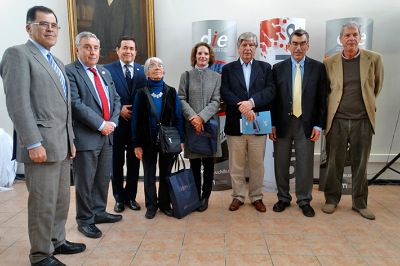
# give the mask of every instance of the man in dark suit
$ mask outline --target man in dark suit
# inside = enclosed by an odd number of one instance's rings
[[[26,184],[29,192],[28,203],[28,232],[31,245],[30,260],[32,265],[65,265],[52,255],[80,253],[86,249],[84,244],[71,243],[65,239],[65,226],[68,214],[70,194],[70,169],[71,159],[75,157],[75,148],[73,142],[74,135],[72,129],[70,88],[65,72],[63,63],[51,54],[50,50],[56,43],[59,29],[56,16],[52,10],[43,6],[34,6],[27,11],[26,29],[29,35],[29,41],[25,44],[12,47],[5,51],[0,66],[0,73],[3,79],[7,108],[17,136],[15,146],[17,160],[25,164],[25,170]]]
[[[225,134],[226,132],[229,151],[229,165],[233,191],[233,200],[228,209],[235,212],[244,203],[246,186],[245,175],[246,155],[249,166],[250,173],[249,192],[249,197],[252,203],[258,211],[265,212],[266,208],[262,201],[263,195],[262,191],[264,174],[264,159],[266,140],[266,135],[242,135],[240,131],[240,120],[243,114],[247,120],[251,120],[255,119],[255,112],[268,110],[268,106],[272,101],[275,94],[275,90],[272,78],[271,66],[267,63],[253,59],[258,44],[256,35],[254,33],[246,32],[240,35],[237,42],[238,51],[240,56],[238,60],[230,63],[224,66],[222,72],[221,96],[226,105],[226,117]]]
[[[113,132],[118,123],[120,108],[120,101],[110,74],[104,67],[97,65],[100,51],[100,42],[94,33],[82,32],[76,36],[75,42],[78,60],[66,66],[66,70],[71,86],[71,98],[73,125],[76,138],[75,142],[77,153],[73,166],[76,191],[76,218],[79,231],[88,237],[97,238],[101,237],[102,233],[94,224],[103,223],[113,223],[121,220],[123,216],[111,214],[106,212],[107,197],[111,171]]]
[[[124,204],[127,204],[130,209],[135,210],[140,210],[140,206],[136,201],[137,188],[139,172],[140,162],[134,154],[134,150],[131,139],[131,128],[132,104],[136,93],[136,89],[144,87],[146,83],[146,79],[143,66],[134,62],[137,51],[136,48],[136,42],[133,37],[123,36],[118,41],[116,50],[119,60],[105,66],[109,71],[114,81],[117,92],[120,97],[121,107],[118,126],[115,130],[114,134],[113,153],[113,173],[112,180],[113,194],[116,201],[114,211],[118,213],[124,211]],[[123,169],[125,162],[126,155],[126,165],[127,171],[125,188],[123,184]]]
[[[296,163],[295,170],[297,203],[306,217],[312,217],[316,214],[310,204],[312,197],[313,175],[314,142],[318,140],[325,123],[326,105],[326,80],[325,69],[323,64],[306,56],[309,46],[309,36],[306,31],[299,29],[291,33],[289,41],[290,58],[274,65],[273,70],[273,76],[276,89],[276,97],[272,105],[272,122],[273,128],[269,138],[274,141],[275,175],[278,191],[278,201],[272,209],[276,212],[281,212],[289,205],[292,198],[290,194],[289,179],[290,160],[292,152],[292,142],[294,142]]]

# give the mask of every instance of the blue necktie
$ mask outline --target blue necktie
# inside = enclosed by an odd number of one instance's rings
[[[65,80],[64,76],[61,70],[57,64],[56,63],[51,54],[52,53],[48,53],[47,56],[49,62],[51,66],[54,70],[59,78],[60,82],[64,92],[65,97],[67,97],[67,92]]]

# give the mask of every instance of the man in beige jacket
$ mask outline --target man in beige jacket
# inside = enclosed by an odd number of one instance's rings
[[[353,198],[352,209],[360,213],[362,217],[373,220],[376,216],[367,208],[368,184],[366,176],[366,169],[369,157],[372,139],[375,129],[375,101],[377,96],[382,88],[383,78],[383,63],[380,55],[371,51],[361,49],[358,47],[360,40],[360,26],[354,22],[349,22],[342,26],[340,37],[343,48],[342,52],[334,55],[324,61],[326,69],[328,82],[328,106],[326,132],[328,157],[327,180],[325,191],[326,202],[321,211],[329,214],[334,212],[341,197],[341,186],[347,147],[350,143],[350,157],[352,168],[352,200]]]

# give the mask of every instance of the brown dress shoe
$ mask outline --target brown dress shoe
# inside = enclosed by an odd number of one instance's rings
[[[266,212],[266,207],[262,201],[261,198],[260,200],[256,200],[256,201],[252,203],[255,207],[256,210],[260,212]]]
[[[232,203],[230,204],[229,209],[230,211],[234,211],[238,210],[241,205],[243,205],[243,201],[242,203],[241,201],[237,199],[233,199]]]

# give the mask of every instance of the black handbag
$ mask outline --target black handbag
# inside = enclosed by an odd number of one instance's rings
[[[217,140],[219,137],[219,130],[218,121],[216,117],[211,117],[207,122],[203,124],[204,129],[201,133],[197,133],[194,127],[190,125],[187,131],[188,135],[187,136],[188,141],[187,142],[188,148],[191,152],[203,155],[211,156],[217,152]],[[186,71],[186,78],[187,82],[185,90],[186,92],[186,99],[189,103],[189,73],[190,72]]]
[[[159,125],[159,130],[157,138],[157,144],[159,144],[163,154],[170,154],[172,155],[179,154],[182,152],[180,136],[179,132],[177,128],[173,126],[163,126],[157,114],[155,105],[148,90],[145,90],[145,93],[148,99],[150,106],[151,112],[156,120],[158,127]]]

